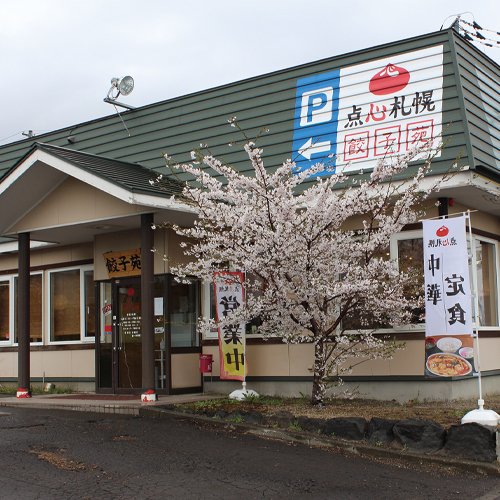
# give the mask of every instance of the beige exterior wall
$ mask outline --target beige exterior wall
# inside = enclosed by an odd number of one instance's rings
[[[488,232],[497,237],[500,237],[500,218],[490,214],[478,211],[471,211],[471,220],[473,228]],[[438,208],[435,204],[435,200],[427,200],[424,205],[423,209],[425,213],[424,218],[432,218],[438,216]],[[362,226],[363,216],[356,216],[349,220],[349,223],[346,225],[346,229],[358,229]],[[467,211],[470,208],[455,202],[453,207],[449,207],[449,214],[460,214]]]
[[[311,376],[313,372],[313,348],[311,344],[298,345],[274,344],[260,344],[258,345],[247,345],[248,376],[270,377],[275,376]],[[395,352],[393,359],[378,359],[366,361],[354,367],[349,375],[356,376],[423,376],[425,363],[424,350],[424,340],[407,340],[403,348]],[[481,367],[483,371],[500,369],[500,338],[485,338],[480,340],[481,362]],[[214,376],[220,376],[219,363],[219,351],[217,346],[206,346],[202,351],[206,354],[212,354],[214,358],[213,371]],[[359,362],[359,359],[352,358],[346,365]]]
[[[140,248],[141,244],[140,230],[116,232],[95,237],[94,252],[94,280],[108,280],[108,275],[103,254],[112,251],[122,251]],[[170,266],[182,263],[187,262],[187,258],[183,254],[180,244],[183,238],[179,236],[169,229],[156,229],[154,233],[154,245],[155,249],[154,258],[154,274],[164,274],[170,272]]]
[[[481,333],[479,333],[479,345],[480,353],[481,369],[482,371],[493,370],[500,370],[500,338],[481,338]]]
[[[500,218],[496,217],[493,215],[482,212],[477,212],[473,211],[475,212],[471,212],[471,221],[473,229],[476,228],[485,231],[500,237]],[[450,207],[449,214],[455,214],[464,212],[468,210],[468,207],[455,203],[453,207]]]
[[[199,353],[186,353],[184,354],[176,354],[172,355],[172,362],[171,366],[172,374],[172,388],[177,389],[192,387],[197,387],[201,386],[201,375],[199,371]]]
[[[30,353],[30,374],[32,378],[51,377],[78,378],[87,378],[95,376],[95,351],[92,349],[85,350],[57,351],[35,351]],[[0,378],[8,378],[17,377],[17,370],[18,356],[16,351],[0,353]]]
[[[71,177],[66,180],[54,190],[33,209],[20,220],[10,228],[9,232],[13,233],[29,231],[34,229],[66,225],[79,224],[83,222],[130,215],[143,211],[143,207],[128,204],[100,190]]]
[[[73,262],[77,261],[90,260],[94,259],[93,244],[91,243],[60,247],[54,247],[36,250],[31,250],[30,261],[31,267],[37,267],[57,265],[66,263],[69,265]],[[0,271],[10,271],[17,272],[18,264],[18,256],[16,252],[15,254],[8,254],[0,255]]]

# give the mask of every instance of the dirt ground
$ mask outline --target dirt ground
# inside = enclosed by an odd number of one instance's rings
[[[313,407],[306,398],[290,399],[263,397],[247,402],[238,402],[226,399],[213,400],[201,402],[192,405],[198,412],[204,408],[217,409],[222,409],[233,412],[238,410],[253,411],[258,411],[265,414],[272,414],[282,411],[288,411],[297,416],[305,416],[326,419],[336,417],[364,417],[367,421],[374,417],[399,420],[412,418],[432,420],[446,427],[455,424],[459,424],[462,417],[469,411],[478,408],[477,399],[442,402],[432,401],[428,402],[414,401],[402,404],[392,401],[385,401],[354,399],[336,399],[328,400],[326,404],[320,408]],[[485,409],[491,409],[500,414],[500,395],[485,398]]]

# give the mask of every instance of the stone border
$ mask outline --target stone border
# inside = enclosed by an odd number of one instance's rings
[[[141,408],[139,415],[144,416],[161,416],[162,413],[203,420],[209,422],[239,427],[264,437],[301,442],[310,446],[331,447],[340,447],[373,456],[387,456],[420,460],[425,459],[437,463],[451,465],[468,470],[481,470],[490,474],[500,475],[500,443],[499,432],[474,423],[459,425],[453,425],[447,430],[433,421],[416,419],[390,420],[374,417],[369,421],[359,417],[340,417],[325,419],[298,416],[286,411],[279,411],[272,415],[266,415],[256,411],[237,410],[233,411],[202,409],[197,412],[174,405],[165,405],[152,408]]]

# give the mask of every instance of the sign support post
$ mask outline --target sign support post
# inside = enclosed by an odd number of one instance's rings
[[[238,389],[233,391],[229,394],[229,398],[240,401],[245,399],[249,397],[259,397],[259,395],[256,391],[252,390],[247,390],[246,385],[246,365],[247,361],[246,354],[246,333],[244,336],[245,339],[243,345],[243,352],[245,363],[245,367],[243,375],[242,385],[242,389]],[[247,280],[246,270],[244,273],[244,284]]]
[[[500,421],[500,416],[495,411],[484,409],[484,401],[482,391],[482,387],[479,342],[479,303],[477,281],[476,256],[475,248],[473,246],[471,219],[469,210],[465,215],[468,221],[469,239],[469,243],[470,249],[469,258],[472,264],[472,291],[473,299],[474,333],[474,343],[476,355],[477,365],[478,391],[479,395],[478,402],[478,408],[467,413],[461,420],[461,424],[470,423],[476,423],[492,427],[496,427]]]

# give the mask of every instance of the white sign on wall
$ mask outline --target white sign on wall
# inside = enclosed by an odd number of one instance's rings
[[[435,147],[439,144],[442,128],[443,58],[443,46],[439,45],[426,48],[302,78],[297,81],[293,147],[293,158],[300,170],[304,170],[319,162],[327,163],[333,170],[343,172],[372,168],[379,159],[405,153],[416,146],[421,146],[430,141]]]

